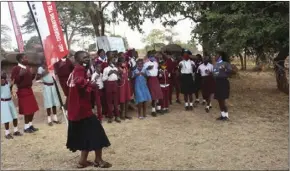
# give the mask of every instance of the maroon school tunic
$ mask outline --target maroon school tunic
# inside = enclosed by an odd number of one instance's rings
[[[13,67],[11,75],[11,80],[14,80],[14,82],[17,86],[18,90],[17,91],[18,102],[19,110],[19,114],[26,115],[31,115],[35,113],[35,112],[39,110],[39,108],[33,92],[31,86],[32,88],[32,82],[34,77],[29,68],[25,69],[24,69],[19,66],[14,66],[16,67]],[[25,72],[21,77],[20,75],[20,71],[22,70],[26,71]]]
[[[169,99],[170,91],[170,78],[171,74],[169,73],[167,69],[160,69],[159,71],[158,78],[159,76],[159,81],[163,96],[163,99],[161,99],[159,104],[160,104],[162,109],[167,108],[168,108],[169,104],[170,97]]]
[[[68,97],[69,91],[69,87],[67,85],[67,81],[69,76],[73,70],[74,68],[74,66],[70,60],[71,59],[67,59],[64,61],[60,60],[54,64],[54,68],[55,72],[59,79],[60,84],[64,93],[66,97]]]
[[[86,69],[82,66],[80,65],[76,65],[68,80],[69,91],[68,102],[68,120],[73,121],[79,121],[79,120],[87,118],[93,115],[91,103],[91,94],[93,86],[92,86],[90,82],[87,78],[87,73]]]
[[[122,73],[122,77],[120,82],[119,89],[120,103],[125,103],[126,101],[130,101],[132,96],[131,90],[131,86],[129,81],[128,78],[128,69],[126,68],[124,68]]]

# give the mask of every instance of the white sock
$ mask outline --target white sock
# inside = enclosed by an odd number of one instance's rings
[[[9,130],[5,130],[5,134],[6,136],[11,133],[10,132]]]
[[[25,130],[29,128],[31,126],[29,124],[25,124],[24,127]]]
[[[157,106],[157,110],[161,110],[161,106]]]
[[[29,122],[29,126],[32,126],[32,122]]]
[[[189,106],[188,105],[187,101],[185,104],[185,107]]]
[[[18,127],[14,127],[14,132],[17,132],[18,131]]]
[[[207,106],[205,107],[208,109],[211,107]]]
[[[206,100],[203,100],[203,102],[206,102]]]
[[[193,105],[193,103],[190,103],[191,108]]]
[[[52,122],[51,121],[51,116],[48,116],[48,123]]]
[[[209,106],[211,107],[212,106],[210,102]]]
[[[197,102],[199,102],[199,99],[196,99]]]
[[[152,112],[156,112],[156,110],[153,106],[152,108]]]
[[[221,114],[222,117],[226,117],[225,112],[222,111]]]
[[[228,117],[228,112],[224,112],[226,118],[227,117],[228,119],[229,115]]]
[[[58,121],[57,115],[55,114],[54,113],[53,118],[54,121]]]

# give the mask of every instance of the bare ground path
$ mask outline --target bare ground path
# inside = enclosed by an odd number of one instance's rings
[[[192,112],[185,112],[182,105],[174,104],[171,108],[171,113],[155,118],[149,117],[145,120],[136,119],[119,124],[103,124],[112,145],[110,148],[104,150],[104,158],[113,164],[113,169],[232,169],[265,169],[288,169],[288,123],[289,105],[288,96],[276,90],[275,79],[272,73],[261,73],[241,72],[240,77],[231,79],[231,98],[229,102],[230,122],[223,123],[215,120],[218,115],[217,103],[213,101],[213,109],[210,114],[205,113],[204,109],[201,105]],[[45,124],[46,120],[45,112],[38,113],[36,126],[40,128],[40,132],[8,141],[1,136],[1,169],[35,169],[39,170],[74,169],[79,153],[71,153],[65,148],[66,136],[66,128],[65,124],[49,127]],[[93,161],[93,154],[90,154],[89,159]],[[41,95],[37,93],[41,104]]]

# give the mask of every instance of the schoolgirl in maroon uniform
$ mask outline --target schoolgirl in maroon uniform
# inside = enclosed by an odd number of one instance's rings
[[[90,101],[91,93],[96,86],[89,80],[86,73],[89,65],[90,65],[90,58],[88,53],[83,51],[79,51],[75,53],[75,60],[77,64],[71,74],[67,84],[71,88],[69,89],[68,110],[68,134],[66,146],[71,152],[81,151],[81,155],[77,167],[79,168],[83,168],[94,165],[94,167],[107,168],[111,167],[112,165],[102,159],[102,149],[111,145],[104,130],[97,117],[93,114]],[[95,158],[94,162],[89,162],[87,159],[90,151],[95,151]]]
[[[156,107],[158,112],[160,112],[160,108],[157,108],[157,106],[156,106],[158,101],[159,100],[163,98],[163,96],[159,82],[158,77],[158,65],[157,61],[155,57],[149,53],[150,54],[149,59],[144,65],[144,69],[145,68],[147,73],[145,74],[149,77],[147,77],[148,87],[151,95],[152,101],[152,105],[151,103],[152,109],[152,116],[154,117],[158,116],[156,114]]]
[[[124,57],[122,56],[121,55],[118,59],[118,68],[120,73],[119,92],[120,101],[121,117],[122,120],[129,119],[129,120],[133,118],[128,115],[128,104],[131,99],[132,99],[131,86],[129,80],[129,71]]]
[[[173,60],[171,56],[171,53],[169,52],[165,52],[167,53],[162,53],[162,57],[164,62],[165,62],[164,64],[166,67],[167,72],[171,75],[172,75],[174,69],[174,65]],[[172,104],[172,95],[173,89],[172,84],[173,80],[172,77],[169,77],[169,104]]]
[[[17,92],[19,111],[19,115],[24,115],[24,122],[25,120],[24,131],[26,133],[32,133],[39,130],[37,129],[39,128],[35,128],[32,123],[34,115],[39,109],[37,102],[32,89],[32,83],[34,79],[36,74],[32,74],[31,69],[28,65],[28,59],[26,55],[24,54],[18,54],[16,57],[18,64],[17,66],[13,67],[11,77],[11,91],[13,86],[15,83],[18,89]]]
[[[98,56],[97,60],[95,61],[101,63],[101,71],[103,74],[103,70],[107,67],[108,67],[108,57],[106,55],[105,51],[103,49],[99,49],[97,52]],[[107,106],[105,92],[105,88],[101,89],[103,90],[102,94],[104,95],[102,97],[101,95],[102,109],[102,114],[103,116],[107,116],[108,107]]]
[[[171,74],[168,72],[166,63],[167,62],[162,59],[159,62],[159,64],[160,66],[158,74],[160,86],[162,91],[163,97],[164,98],[159,101],[159,105],[161,106],[161,113],[168,113],[169,111],[169,104],[170,86],[170,80]]]
[[[117,58],[111,58],[109,61],[109,66],[104,69],[103,74],[103,78],[105,89],[106,100],[108,108],[108,116],[109,118],[108,123],[112,123],[113,119],[113,110],[114,108],[115,120],[116,122],[120,123],[121,121],[119,117],[120,115],[118,106],[120,101],[119,96],[119,94],[118,81],[120,77],[118,68],[117,67]]]
[[[61,86],[65,96],[68,98],[69,92],[69,87],[67,85],[67,81],[70,75],[74,68],[74,66],[70,59],[66,56],[54,64],[54,71],[58,78],[59,82]],[[67,104],[67,99],[66,102]],[[65,106],[66,108],[66,105]]]

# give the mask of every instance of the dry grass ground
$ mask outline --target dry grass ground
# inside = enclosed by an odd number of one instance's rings
[[[185,112],[182,105],[173,104],[170,108],[172,113],[155,118],[149,117],[144,120],[136,119],[119,124],[115,123],[111,124],[104,123],[103,125],[111,142],[112,146],[104,151],[104,159],[110,161],[113,165],[113,169],[219,169],[252,169],[256,170],[261,169],[288,169],[288,123],[289,105],[288,96],[276,90],[275,79],[273,73],[266,73],[240,72],[238,77],[231,79],[231,96],[229,103],[230,122],[219,122],[214,119],[219,116],[217,102],[213,101],[213,109],[210,114],[205,113],[204,109],[201,105],[192,112]],[[67,133],[65,124],[47,127],[45,113],[42,109],[37,115],[36,127],[41,128],[39,132],[10,140],[4,139],[2,133],[1,142],[1,169],[23,170],[28,169],[46,170],[67,169],[75,169],[79,153],[70,153],[65,146]],[[38,91],[37,96],[42,107],[42,97]],[[93,160],[94,154],[90,154],[89,159]],[[23,118],[20,126],[23,127]],[[136,116],[136,112],[131,114]],[[87,168],[92,170],[97,168]]]

